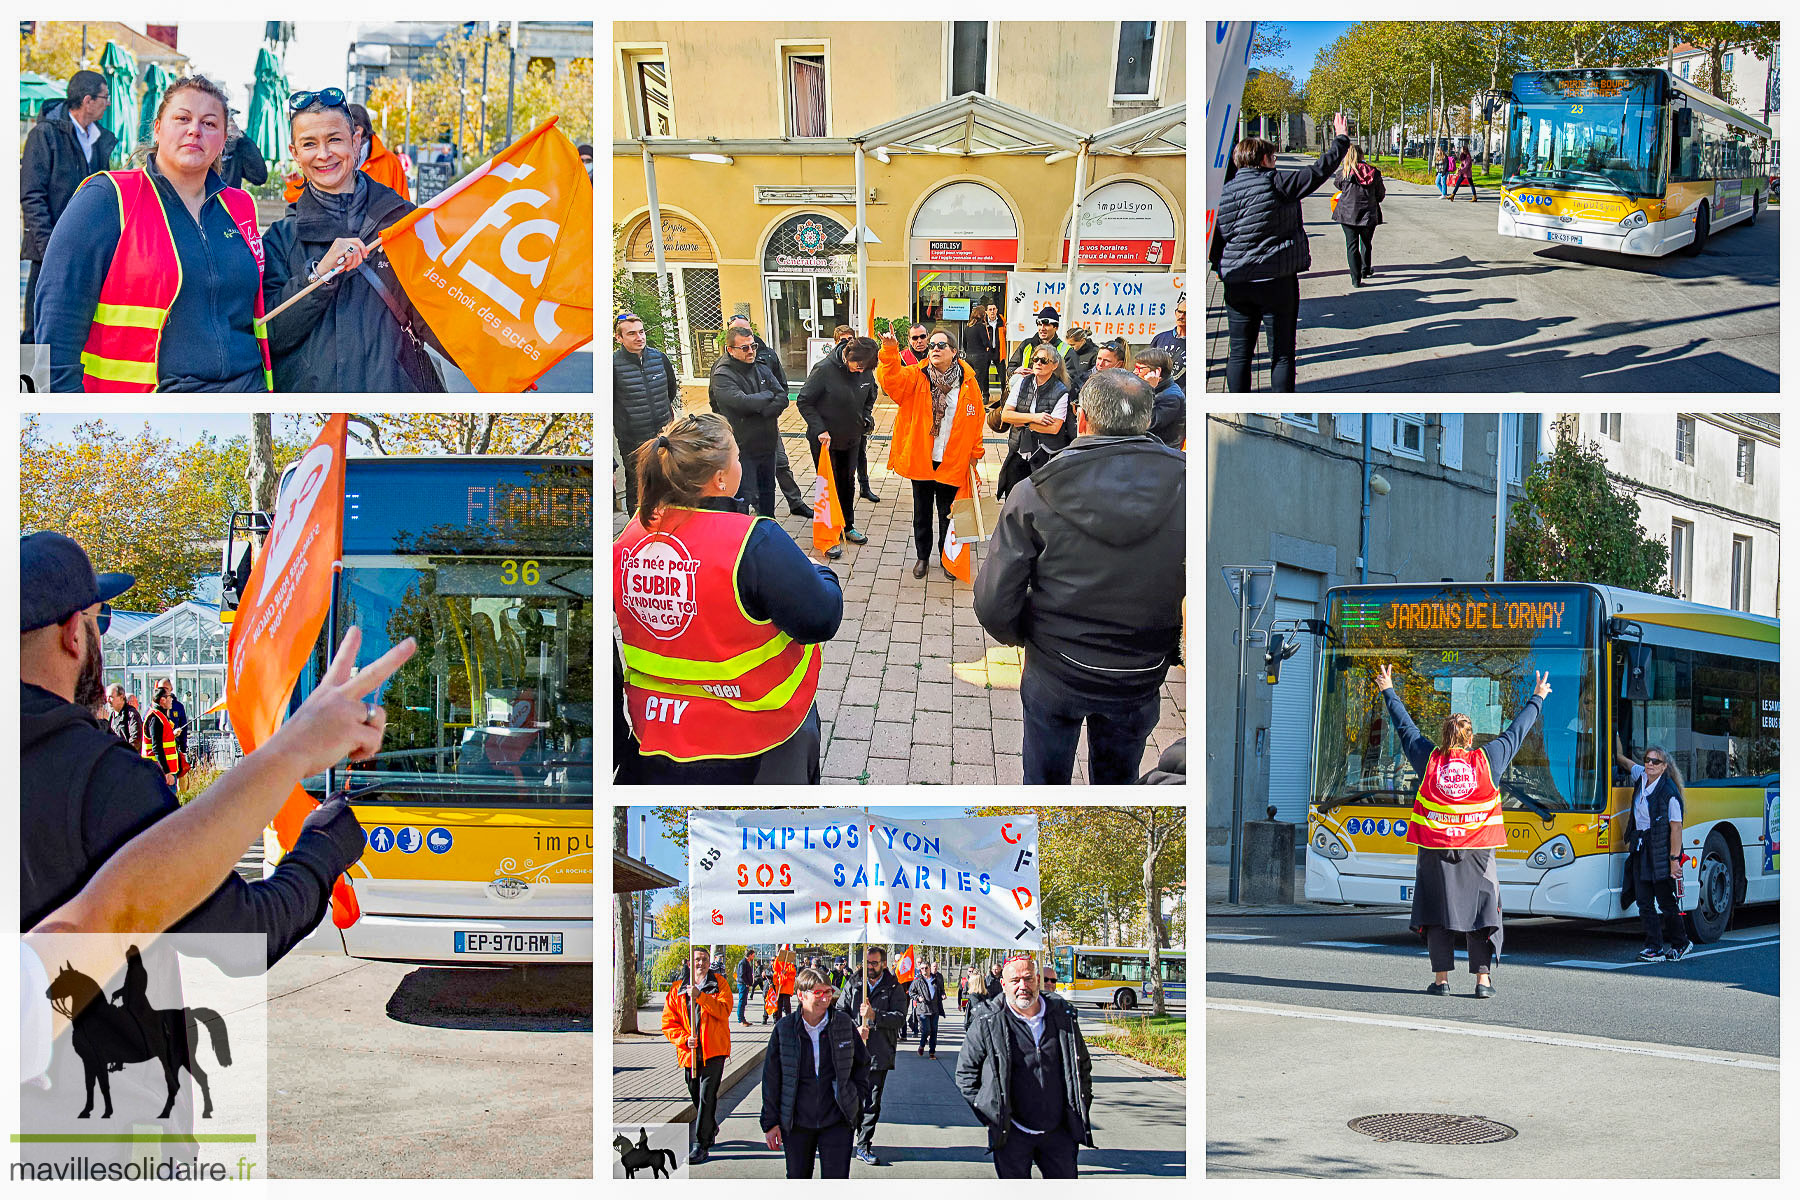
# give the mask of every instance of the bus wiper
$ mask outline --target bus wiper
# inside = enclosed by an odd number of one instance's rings
[[[1390,796],[1405,799],[1407,794],[1404,790],[1393,787],[1381,787],[1359,790],[1332,796],[1314,805],[1321,816],[1326,815],[1339,806],[1376,796]]]
[[[1534,811],[1545,821],[1550,821],[1554,819],[1555,813],[1517,783],[1507,782],[1502,784],[1503,790],[1510,792],[1512,798],[1518,801],[1522,805]]]

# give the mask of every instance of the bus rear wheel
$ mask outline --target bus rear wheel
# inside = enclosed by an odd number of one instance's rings
[[[1694,942],[1706,943],[1716,942],[1728,928],[1734,914],[1738,879],[1735,861],[1727,840],[1715,829],[1706,838],[1700,864],[1696,903],[1688,918]]]
[[[1703,200],[1700,205],[1696,220],[1693,240],[1687,249],[1689,255],[1696,256],[1701,253],[1709,234],[1710,221],[1709,216],[1709,205]]]
[[[1115,1008],[1121,1010],[1134,1010],[1137,1006],[1137,998],[1134,992],[1127,988],[1122,988],[1115,992],[1113,1003]]]

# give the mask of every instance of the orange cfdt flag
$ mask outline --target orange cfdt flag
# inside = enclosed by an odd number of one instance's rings
[[[300,461],[278,497],[271,527],[256,557],[243,600],[230,627],[225,707],[246,755],[267,741],[283,720],[295,682],[313,652],[330,605],[335,563],[341,558],[347,415],[334,414]],[[272,823],[282,852],[293,848],[302,822],[317,802],[297,784]],[[342,878],[333,886],[333,915],[340,929],[354,922],[357,914],[354,894]]]
[[[821,446],[812,500],[813,516],[813,543],[816,550],[823,552],[837,545],[841,539],[844,527],[844,521],[829,452]]]
[[[556,128],[554,117],[383,232],[382,245],[409,297],[456,364],[482,392],[522,392],[567,355],[593,339],[592,186],[573,144]]]
[[[896,979],[903,983],[909,982],[914,978],[915,947],[910,946],[898,956],[895,964],[896,970]]]

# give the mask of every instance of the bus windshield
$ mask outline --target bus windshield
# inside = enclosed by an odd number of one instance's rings
[[[1617,70],[1584,70],[1580,71],[1526,73],[1515,76],[1512,87],[1514,98],[1504,157],[1505,182],[1509,186],[1536,184],[1558,187],[1618,190],[1634,197],[1661,196],[1666,186],[1664,139],[1665,82],[1660,73]]]
[[[1507,808],[1543,812],[1603,810],[1598,717],[1599,655],[1591,592],[1577,587],[1449,585],[1333,590],[1329,606],[1330,642],[1322,660],[1313,800],[1317,804],[1411,804],[1419,779],[1401,748],[1376,688],[1375,671],[1381,663],[1394,664],[1394,684],[1419,730],[1436,743],[1441,722],[1454,711],[1472,718],[1478,748],[1505,730],[1533,690],[1536,671],[1549,671],[1553,691],[1500,782]]]

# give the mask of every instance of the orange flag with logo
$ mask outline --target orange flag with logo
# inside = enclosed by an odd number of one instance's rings
[[[953,522],[945,530],[942,552],[942,561],[944,566],[956,579],[966,583],[971,582],[971,566],[972,554],[969,542],[957,537]]]
[[[283,721],[294,685],[316,644],[330,605],[335,564],[341,559],[347,416],[339,413],[330,418],[279,494],[271,528],[255,559],[244,597],[230,627],[225,707],[246,755],[267,741]],[[303,821],[318,803],[297,784],[272,823],[283,852],[295,845]],[[333,916],[341,929],[356,920],[355,896],[342,878],[333,886]]]
[[[844,521],[829,453],[821,447],[811,506],[813,510],[813,543],[816,550],[823,552],[837,545],[841,539],[844,527]]]
[[[909,982],[913,979],[916,953],[916,948],[911,945],[897,957],[895,964],[896,979],[903,983]]]
[[[456,184],[382,232],[381,244],[410,298],[457,366],[484,392],[522,392],[567,355],[593,339],[592,186],[573,144],[556,128],[554,116]]]

